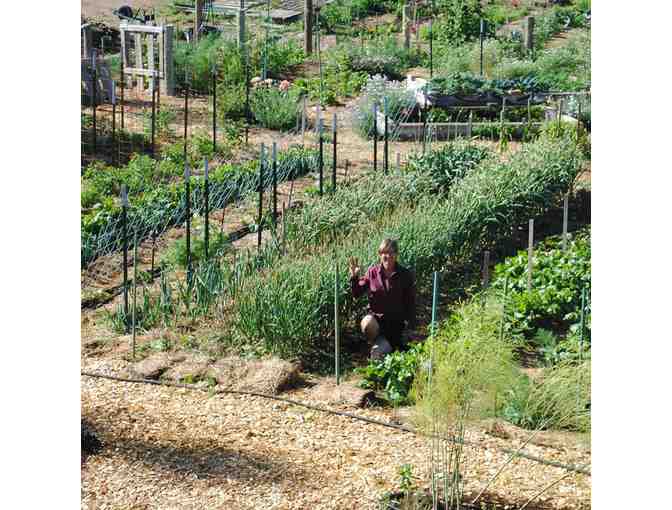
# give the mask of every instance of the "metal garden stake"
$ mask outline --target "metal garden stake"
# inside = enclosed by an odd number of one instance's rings
[[[384,99],[384,174],[387,174],[389,169],[388,156],[388,100],[387,95]]]
[[[157,234],[155,230],[153,230],[151,235],[152,239],[152,243],[151,262],[151,272],[152,276],[154,274],[155,264],[155,258],[156,242]]]
[[[216,83],[216,71],[213,65],[212,72],[212,84],[213,102],[212,125],[212,134],[213,152],[213,156],[216,152],[216,144],[217,140],[216,129],[217,129],[216,122],[216,102],[217,98]]]
[[[332,131],[332,144],[333,148],[332,161],[332,193],[336,193],[336,181],[337,177],[336,173],[337,165],[337,115],[336,113],[333,114]]]
[[[265,150],[265,146],[262,142],[261,147],[260,155],[259,172],[259,184],[258,188],[259,192],[258,211],[258,218],[257,241],[257,246],[259,251],[261,249],[262,229],[263,201],[263,178],[264,166]]]
[[[532,286],[533,255],[534,229],[534,219],[529,219],[528,236],[528,270],[527,289],[528,293],[531,292]]]
[[[377,103],[374,103],[373,108],[373,159],[374,173],[377,169],[377,145],[378,141],[377,118]]]
[[[439,275],[438,271],[434,271],[433,276],[433,288],[432,307],[431,330],[431,334],[434,335],[436,331],[436,320],[437,320],[436,316],[438,299]]]
[[[586,287],[583,287],[582,291],[581,300],[580,328],[579,353],[579,361],[582,361],[583,353],[584,334],[585,324],[585,311],[586,291]]]
[[[483,255],[483,270],[482,268],[483,274],[483,289],[487,288],[489,284],[489,273],[490,255],[490,251],[486,250]]]
[[[125,184],[121,188],[122,220],[123,255],[123,284],[124,294],[123,298],[124,304],[124,314],[126,325],[126,333],[128,333],[128,323],[127,319],[129,311],[128,306],[128,246],[127,223],[128,199],[127,188]]]
[[[277,218],[278,214],[277,207],[277,143],[274,141],[272,145],[272,176],[273,198],[272,204],[273,210],[273,224],[275,228],[277,225]]]
[[[205,172],[204,179],[204,218],[205,222],[204,243],[204,252],[205,260],[208,260],[209,256],[209,163],[207,157],[204,161]]]
[[[508,294],[508,287],[509,277],[508,273],[505,277],[504,286],[504,294],[502,304],[502,314],[501,318],[500,327],[499,337],[500,341],[503,341],[506,309],[506,305]]]
[[[340,339],[339,316],[339,289],[338,282],[339,272],[338,263],[336,260],[335,267],[334,290],[334,310],[335,332],[335,366],[336,384],[340,386]]]
[[[94,155],[97,151],[97,86],[97,75],[96,70],[95,51],[92,55],[92,67],[93,65],[92,74],[92,118],[93,150]]]
[[[185,162],[185,170],[184,174],[185,182],[185,193],[186,215],[186,258],[187,280],[190,284],[191,281],[191,263],[190,240],[191,211],[190,190],[190,167]]]
[[[111,88],[112,117],[112,147],[114,151],[116,144],[116,93],[115,89],[116,85],[114,81],[112,81]],[[119,167],[119,156],[118,151],[115,151],[117,155],[116,163]]]
[[[568,226],[568,207],[569,193],[564,195],[563,204],[563,223],[562,244],[562,248],[564,252],[567,248]]]
[[[154,159],[155,156],[155,145],[156,123],[156,92],[158,84],[158,80],[156,78],[156,72],[155,76],[152,82],[153,85],[152,90],[151,113],[151,154]]]
[[[430,66],[430,80],[433,76],[433,18],[430,18],[429,27],[429,46]]]
[[[322,119],[320,118],[318,122],[319,151],[319,193],[320,197],[323,196],[324,160],[323,162],[323,130]]]
[[[184,143],[183,152],[185,163],[186,165],[187,157],[187,135],[188,113],[188,108],[189,86],[189,82],[185,80],[186,81],[185,88],[185,92],[184,115],[184,134],[183,132]]]
[[[485,20],[481,18],[480,23],[480,32],[479,36],[480,44],[480,75],[483,76],[483,50],[485,30]]]
[[[138,244],[137,231],[134,236],[134,269],[133,292],[133,298],[132,321],[132,354],[133,360],[135,360],[136,330],[136,318],[137,296],[137,242]]]

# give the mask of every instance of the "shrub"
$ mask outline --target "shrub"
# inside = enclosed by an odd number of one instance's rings
[[[367,73],[360,71],[353,71],[351,64],[351,57],[347,51],[340,47],[329,52],[327,62],[323,67],[323,80],[321,84],[319,75],[307,78],[297,78],[293,85],[301,94],[305,93],[312,101],[318,101],[324,105],[336,105],[339,98],[357,95],[366,83],[368,77]]]
[[[483,16],[483,11],[481,5],[480,0],[441,0],[438,7],[441,14],[438,16],[438,20],[434,25],[434,38],[440,41],[444,41],[452,44],[459,43],[478,37],[480,33],[480,21]]]
[[[256,88],[251,96],[251,109],[256,121],[264,127],[269,129],[284,130],[295,127],[300,110],[297,94],[294,90],[281,91],[274,87],[267,87],[266,86]]]
[[[229,119],[234,120],[240,120],[245,118],[246,110],[246,91],[244,83],[242,84],[223,84],[218,86],[217,109],[220,120],[225,124]]]
[[[191,90],[202,92],[211,91],[213,66],[219,62],[219,53],[226,51],[227,43],[215,33],[199,38],[198,43],[189,43],[185,41],[178,41],[174,43],[174,70],[177,86],[183,89],[186,85],[185,79],[189,80]]]
[[[406,89],[405,84],[398,82],[391,82],[381,76],[377,75],[369,79],[353,112],[353,122],[355,130],[364,138],[372,137],[374,128],[373,107],[374,103],[378,105],[379,112],[383,111],[384,97],[388,102],[388,117],[394,120],[408,116],[415,106],[416,102],[414,93]]]

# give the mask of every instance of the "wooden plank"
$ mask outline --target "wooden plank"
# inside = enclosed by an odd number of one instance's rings
[[[155,72],[158,78],[160,79],[164,78],[164,74],[159,71],[157,72],[156,70],[152,71],[148,69],[126,68],[126,75],[139,75],[145,77],[151,78]]]
[[[141,33],[134,33],[135,45],[135,62],[136,68],[143,69],[143,46],[142,42],[143,37]],[[137,80],[137,90],[138,94],[144,93],[145,85],[144,75],[136,73],[138,77]]]
[[[120,23],[120,30],[125,30],[129,32],[140,33],[150,33],[159,34],[163,32],[165,27],[163,26],[139,25],[130,25],[126,23]]]
[[[129,51],[127,40],[127,32],[122,27],[120,34],[121,47],[122,63],[122,70],[129,66],[129,62],[128,49]]]
[[[204,0],[195,0],[195,6],[194,29],[194,41],[198,43],[199,37],[199,30],[203,21],[203,14]]]
[[[165,93],[165,74],[164,76],[165,64],[164,54],[165,48],[165,31],[157,36],[158,48],[158,57],[159,61],[158,66],[159,86],[158,84],[160,94],[161,93]]]

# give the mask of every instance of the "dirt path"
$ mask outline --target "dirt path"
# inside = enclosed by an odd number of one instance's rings
[[[373,509],[382,494],[395,488],[400,465],[411,463],[415,475],[427,479],[428,443],[416,435],[255,397],[220,395],[211,397],[204,393],[175,388],[126,383],[82,377],[82,417],[89,419],[105,446],[101,454],[87,458],[82,467],[82,508],[239,509]],[[520,459],[493,484],[492,493],[520,505],[542,487],[565,474],[564,470]],[[485,448],[467,447],[466,493],[474,493],[507,457],[497,447],[513,448],[522,443],[522,436],[506,440],[490,436],[478,425],[468,432],[468,440],[481,442]],[[590,504],[590,476],[572,474],[540,498],[551,508],[588,508]],[[590,452],[576,442],[565,446],[527,446],[527,453],[558,461],[579,464],[589,462]],[[83,360],[82,370],[110,372],[122,369],[124,362]],[[391,409],[370,408],[353,411],[359,415],[386,421],[393,420]],[[310,389],[303,388],[291,391],[288,398],[325,405],[311,397]]]
[[[112,11],[124,5],[128,5],[135,10],[139,8],[149,9],[153,8],[157,8],[167,3],[167,0],[81,0],[81,15],[87,18],[94,18],[99,20],[112,21],[118,21],[118,18],[112,14]]]

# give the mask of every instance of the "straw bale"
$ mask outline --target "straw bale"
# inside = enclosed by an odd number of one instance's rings
[[[369,407],[375,400],[375,394],[372,390],[362,389],[346,383],[342,383],[338,385],[330,381],[324,381],[313,387],[311,391],[311,397],[317,400],[333,405],[343,405],[347,407]]]
[[[173,365],[186,359],[185,354],[157,353],[148,357],[141,361],[134,364],[129,367],[127,374],[132,377],[136,377],[150,379],[157,379],[169,368]]]

